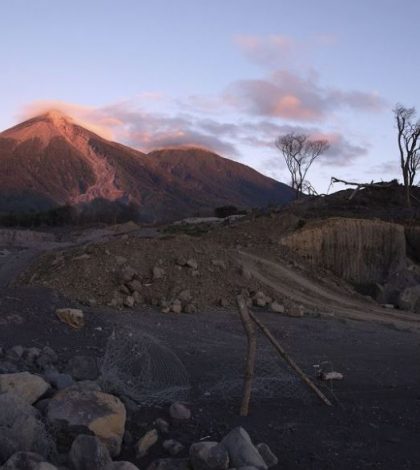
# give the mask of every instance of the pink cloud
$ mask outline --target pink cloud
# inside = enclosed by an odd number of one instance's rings
[[[22,120],[28,119],[52,110],[57,110],[69,116],[81,125],[107,139],[112,139],[114,136],[114,129],[122,124],[118,119],[112,116],[102,115],[97,108],[56,100],[44,100],[31,103],[25,106],[19,114],[19,119]]]
[[[298,121],[319,121],[325,119],[328,114],[344,108],[365,111],[381,111],[384,107],[384,101],[378,94],[358,91],[345,91],[321,86],[316,75],[303,76],[284,70],[276,70],[269,78],[254,80],[240,80],[233,83],[228,87],[224,95],[224,99],[226,104],[243,112],[260,116],[276,117]]]

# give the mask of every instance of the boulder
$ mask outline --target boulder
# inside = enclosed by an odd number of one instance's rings
[[[293,304],[291,306],[290,304],[286,311],[287,316],[299,318],[304,316],[305,309],[304,309],[303,305],[299,305]]]
[[[193,258],[191,258],[186,261],[185,266],[192,268],[193,270],[197,270],[198,268],[198,262]]]
[[[50,367],[57,363],[58,359],[58,355],[57,354],[53,349],[48,346],[45,346],[41,351],[40,355],[36,358],[36,363],[41,369],[45,369]]]
[[[108,464],[104,467],[104,470],[139,470],[137,466],[136,466],[130,462],[126,461],[115,461]]]
[[[191,417],[191,411],[183,404],[179,402],[176,402],[170,405],[169,411],[171,418],[175,419],[176,420],[189,420]]]
[[[171,456],[176,456],[181,452],[183,451],[184,447],[181,443],[173,439],[169,439],[164,441],[162,447],[163,445],[164,450],[168,452]]]
[[[33,347],[25,349],[23,357],[25,363],[32,366],[36,363],[36,361],[41,354],[41,349],[40,349],[36,347]]]
[[[184,306],[183,310],[185,313],[192,314],[197,312],[198,311],[198,307],[193,303],[188,303],[188,304]]]
[[[123,266],[118,273],[118,279],[122,284],[127,283],[131,281],[137,276],[137,272],[130,266]]]
[[[3,374],[0,375],[0,393],[10,393],[15,395],[20,399],[29,404],[32,404],[38,400],[49,388],[49,384],[41,377],[27,372],[19,372],[21,373]]]
[[[150,464],[147,468],[147,470],[191,470],[190,462],[189,459],[165,458],[167,459],[160,459],[156,460]]]
[[[10,354],[19,359],[23,356],[24,352],[24,348],[20,345],[15,345],[7,351],[6,355],[8,356]]]
[[[285,308],[284,305],[281,304],[276,301],[272,301],[270,305],[270,311],[277,313],[283,313],[285,312]]]
[[[67,368],[67,372],[76,380],[94,380],[98,378],[99,372],[96,358],[91,356],[77,355],[71,358],[68,363]]]
[[[229,468],[229,455],[227,449],[222,445],[216,442],[199,442],[191,445],[189,453],[192,465],[194,470],[225,470]]]
[[[155,445],[158,441],[159,438],[158,431],[155,429],[148,431],[145,435],[141,437],[137,443],[136,448],[136,456],[139,458],[146,456],[150,448]]]
[[[131,293],[137,292],[141,292],[142,286],[141,282],[139,280],[135,279],[126,284]]]
[[[88,435],[79,435],[73,442],[69,455],[69,460],[74,470],[101,470],[112,461],[111,457],[107,448],[97,437]]]
[[[61,373],[53,369],[54,370],[48,370],[43,374],[43,378],[48,382],[55,388],[59,390],[72,386],[75,383],[71,375],[67,374]]]
[[[3,470],[56,470],[56,467],[49,463],[45,461],[45,458],[35,453],[31,452],[17,452],[9,458],[5,464],[0,468]]]
[[[253,444],[249,435],[243,427],[236,427],[220,442],[226,449],[229,455],[231,467],[241,468],[239,467],[252,466],[262,470],[267,470],[267,465],[257,449]]]
[[[225,307],[225,308],[229,306],[230,305],[229,300],[225,298],[221,298],[219,301],[219,303],[221,307]]]
[[[75,329],[79,329],[83,327],[85,323],[84,322],[84,316],[83,311],[79,309],[67,308],[61,308],[56,310],[56,314],[58,318],[69,326]]]
[[[122,402],[116,397],[112,395],[95,391],[78,390],[70,388],[57,393],[51,400],[48,407],[47,418],[49,423],[59,428],[63,428],[75,426],[85,427],[95,434],[106,446],[112,456],[117,456],[120,452],[125,427],[126,415],[126,411]]]
[[[122,266],[127,263],[127,258],[126,258],[122,256],[115,256],[115,261],[118,266]]]
[[[186,303],[187,303],[191,302],[192,298],[191,291],[188,289],[184,289],[179,293],[177,297],[181,302]]]
[[[162,433],[168,433],[170,428],[169,423],[165,420],[161,418],[157,418],[154,423],[154,424],[158,430]]]
[[[278,464],[278,462],[279,462],[277,457],[272,451],[268,445],[264,443],[259,443],[256,447],[260,454],[264,460],[268,468],[270,468]]]
[[[40,420],[38,411],[33,407],[17,398],[16,396],[9,393],[0,394],[0,463],[11,457],[15,452],[28,451],[35,452],[42,455],[48,455],[52,448],[52,442],[42,421]]]
[[[158,266],[154,266],[152,270],[152,274],[153,280],[157,280],[162,279],[165,275],[165,270],[162,268]]]
[[[172,303],[170,309],[171,312],[178,314],[182,312],[182,303],[179,299],[175,299]]]
[[[416,313],[420,313],[420,285],[415,285],[417,286],[408,287],[404,289],[399,293],[398,300],[398,307],[402,310],[406,310],[411,311]]]
[[[126,296],[123,303],[125,307],[129,308],[133,308],[135,304],[135,300],[133,296],[129,295],[130,296]]]

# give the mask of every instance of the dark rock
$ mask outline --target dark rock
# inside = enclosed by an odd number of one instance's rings
[[[36,363],[41,369],[45,369],[52,365],[53,365],[58,362],[58,357],[55,351],[51,348],[47,346],[42,349],[41,354],[37,357],[36,362]]]
[[[11,456],[7,461],[1,468],[3,470],[38,470],[41,468],[44,470],[51,470],[56,468],[50,464],[41,466],[42,463],[46,463],[44,457],[35,453],[31,452],[25,452],[21,451],[23,452],[18,452]]]
[[[147,470],[191,470],[189,459],[180,459],[168,458],[166,459],[160,459],[156,460],[150,464],[147,468]]]
[[[180,420],[187,420],[191,418],[191,411],[183,404],[178,402],[174,402],[170,407],[169,410],[170,415],[173,419]]]
[[[229,457],[227,449],[222,445],[216,442],[208,442],[199,442],[191,445],[189,453],[192,465],[194,470],[225,470],[229,468]]]
[[[75,470],[103,470],[112,460],[108,450],[106,447],[97,437],[88,435],[79,435],[74,441],[71,447],[69,455],[69,460]]]
[[[68,362],[67,371],[75,380],[94,380],[98,378],[99,373],[96,358],[89,356],[85,356],[81,355],[79,356],[75,356]]]

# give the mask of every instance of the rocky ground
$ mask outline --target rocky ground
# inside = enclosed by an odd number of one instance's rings
[[[219,223],[180,224],[164,228],[142,228],[132,224],[41,235],[0,233],[0,381],[0,464],[6,469],[88,468],[225,470],[229,468],[330,469],[414,469],[419,461],[420,416],[419,315],[413,312],[417,306],[416,229],[403,223],[358,220],[313,222],[298,203],[298,210],[274,211]],[[253,311],[334,406],[327,407],[284,362],[260,333],[257,337],[257,357],[249,417],[239,417],[247,340],[235,305],[238,292],[244,295]],[[389,291],[395,303],[387,306],[370,292],[356,292],[354,279],[374,280],[381,295]],[[351,254],[342,250],[346,243],[351,245]],[[323,380],[333,372],[338,380]],[[337,227],[346,227],[343,235]]]
[[[262,336],[257,339],[261,356],[257,361],[256,382],[249,417],[239,417],[240,389],[245,347],[240,321],[235,313],[229,310],[201,311],[195,315],[168,316],[152,308],[117,311],[101,307],[86,308],[84,312],[84,326],[76,330],[57,317],[55,309],[68,306],[69,301],[48,289],[28,288],[2,290],[0,342],[2,346],[0,389],[7,391],[10,374],[29,371],[31,378],[23,378],[25,396],[36,419],[31,422],[52,434],[52,442],[58,445],[58,453],[50,451],[51,437],[32,448],[57,466],[75,468],[104,468],[85,461],[77,463],[81,449],[85,459],[100,454],[108,461],[107,452],[95,450],[100,444],[78,440],[71,453],[71,442],[77,435],[89,433],[84,422],[69,426],[62,422],[83,414],[84,407],[97,405],[98,391],[118,397],[126,411],[126,422],[119,421],[117,442],[122,436],[121,453],[112,450],[114,460],[130,461],[140,468],[146,468],[158,459],[167,458],[175,459],[168,468],[185,468],[192,444],[205,441],[218,442],[239,426],[247,430],[255,444],[265,442],[280,461],[274,468],[291,469],[414,468],[420,457],[418,448],[420,407],[418,358],[420,346],[418,334],[365,322],[309,317],[293,318],[263,311],[257,313],[287,350],[334,403],[328,408],[288,370],[281,366],[276,370],[272,364],[279,361]],[[129,387],[116,391],[111,389],[101,366],[109,348],[109,337],[130,345],[143,344],[149,335],[170,350],[186,369],[188,379],[179,396],[178,391],[168,390],[166,395],[158,393],[169,384],[159,375],[158,386],[144,390],[142,396],[136,396]],[[344,376],[343,380],[332,383],[318,381],[318,369],[340,371]],[[174,418],[170,408],[179,398],[192,415],[182,420]],[[109,441],[108,426],[115,432],[115,422],[111,425],[108,416],[94,432],[105,442]],[[138,449],[145,435],[150,443],[157,438],[157,442],[143,455]],[[183,446],[176,456],[171,456],[172,445],[166,441],[175,441]],[[173,356],[160,355],[169,362],[169,369],[180,366]],[[122,355],[119,368],[126,371],[128,356]],[[140,373],[130,366],[133,381]],[[5,401],[0,416],[7,416],[4,408],[11,405]],[[33,468],[9,464],[6,468]],[[62,415],[70,404],[71,413],[67,416]],[[123,413],[121,404],[113,414]],[[168,370],[162,365],[155,373]],[[52,423],[58,417],[58,430]],[[22,413],[29,413],[28,403]],[[135,335],[131,340],[127,328]]]

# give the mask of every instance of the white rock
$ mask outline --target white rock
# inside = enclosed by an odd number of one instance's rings
[[[266,470],[267,466],[261,455],[253,444],[250,437],[244,428],[240,427],[236,427],[222,440],[221,444],[227,449],[230,459],[230,466],[239,468],[246,466],[252,466],[262,470]]]

